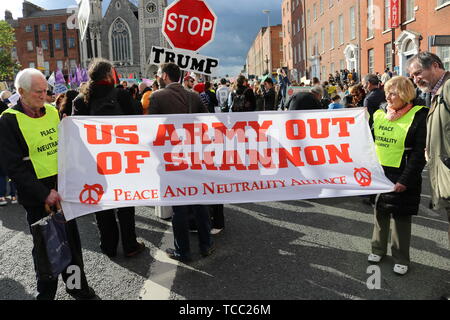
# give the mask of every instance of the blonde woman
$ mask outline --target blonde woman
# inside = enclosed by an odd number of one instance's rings
[[[422,179],[421,174],[426,163],[424,154],[426,139],[426,117],[429,110],[425,107],[414,103],[416,92],[412,83],[408,78],[399,76],[391,79],[385,84],[385,91],[387,103],[382,105],[374,114],[373,130],[377,154],[386,176],[395,184],[394,191],[390,193],[377,195],[375,209],[375,221],[372,242],[372,251],[367,260],[372,263],[379,263],[386,254],[390,228],[392,229],[391,244],[392,256],[395,264],[393,270],[396,274],[403,275],[408,272],[410,261],[409,251],[410,247],[412,216],[417,214],[419,209]],[[394,220],[391,225],[391,216]]]

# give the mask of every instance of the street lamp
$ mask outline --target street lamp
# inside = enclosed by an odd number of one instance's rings
[[[266,9],[262,11],[263,13],[267,15],[268,22],[267,25],[268,29],[270,26],[270,14],[271,10]]]

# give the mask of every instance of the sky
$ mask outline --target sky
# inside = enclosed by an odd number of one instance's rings
[[[281,24],[281,4],[282,0],[205,0],[215,13],[218,19],[215,37],[215,40],[200,50],[200,54],[220,59],[219,76],[229,75],[234,76],[238,75],[245,65],[246,55],[261,27],[267,26],[267,15],[261,11],[265,9],[270,10],[270,25]],[[4,12],[6,8],[12,12],[15,19],[22,16],[22,4],[23,0],[0,0],[0,18],[4,20]],[[46,9],[59,9],[77,5],[75,0],[28,0],[31,2]],[[111,0],[103,0],[103,12],[105,12]],[[176,0],[168,0],[169,4]],[[138,0],[132,0],[133,3]]]

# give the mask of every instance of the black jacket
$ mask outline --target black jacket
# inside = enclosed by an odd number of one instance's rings
[[[276,97],[276,93],[274,88],[273,87],[268,90],[264,90],[264,95],[263,93],[264,101],[264,110],[268,111],[273,110],[277,110],[276,106],[275,105]]]
[[[107,96],[111,94],[112,90],[116,90],[117,94],[117,100],[122,110],[122,115],[130,115],[143,114],[139,112],[139,108],[136,101],[134,100],[129,92],[123,89],[114,88],[114,85],[95,85],[89,98],[89,101],[91,101]],[[79,94],[73,101],[73,106],[72,115],[91,115],[89,103],[85,103],[83,94]]]
[[[43,179],[38,179],[33,166],[30,160],[22,160],[29,156],[29,149],[21,132],[15,115],[8,113],[0,116],[0,152],[1,154],[0,161],[3,168],[11,179],[15,182],[18,193],[18,199],[19,203],[25,206],[39,206],[43,204],[50,193],[51,189],[56,188],[57,175]],[[23,113],[23,108],[19,99],[18,104],[12,108]]]
[[[377,205],[377,209],[386,211],[391,213],[395,216],[413,215],[417,215],[421,198],[420,196],[421,192],[422,178],[421,174],[426,163],[425,157],[426,135],[426,119],[428,112],[428,108],[423,108],[416,113],[411,126],[409,129],[405,142],[405,151],[399,168],[388,167],[382,166],[386,177],[393,183],[401,183],[407,187],[406,191],[401,193],[389,193],[381,194]],[[386,113],[386,106],[384,103],[380,108]]]
[[[245,110],[248,111],[256,111],[256,98],[254,93],[252,89],[246,86],[238,86],[236,90],[236,93],[232,92],[232,97],[236,94],[240,95],[244,93],[245,93]]]
[[[322,102],[315,98],[315,97],[312,93],[304,92],[298,92],[293,96],[289,99],[287,107],[290,110],[301,110],[320,109],[324,109],[321,103]]]
[[[385,94],[383,90],[378,88],[377,88],[368,93],[364,100],[364,102],[363,106],[367,108],[370,115],[371,116],[372,116],[374,112],[378,110],[383,103],[386,102]]]
[[[5,102],[1,101],[0,102],[0,114],[7,109],[8,109],[8,106]]]

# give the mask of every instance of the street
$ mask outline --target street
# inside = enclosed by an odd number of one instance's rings
[[[208,258],[201,258],[197,245],[197,235],[192,233],[191,240],[194,262],[188,265],[175,262],[166,257],[164,250],[172,245],[173,237],[170,223],[155,217],[153,207],[141,207],[137,209],[136,222],[138,237],[144,241],[148,249],[142,254],[134,258],[124,258],[120,244],[117,258],[110,259],[100,252],[97,229],[93,215],[78,219],[87,276],[90,284],[101,299],[114,300],[135,300],[139,299],[162,300],[245,300],[257,300],[366,299],[370,300],[389,299],[436,299],[450,288],[449,257],[447,234],[448,223],[443,213],[437,213],[427,209],[429,193],[425,180],[420,215],[413,218],[411,249],[411,271],[404,277],[397,276],[392,272],[393,263],[390,255],[381,262],[381,289],[369,290],[366,282],[372,273],[367,273],[368,264],[366,260],[370,249],[370,241],[373,225],[372,207],[362,203],[361,197],[324,199],[307,201],[291,201],[225,205],[226,226],[223,232],[214,236],[217,251]],[[0,208],[0,299],[13,299],[26,300],[34,298],[36,284],[31,256],[32,241],[25,219],[25,213],[20,205],[10,205]],[[73,299],[64,291],[64,284],[60,280],[57,296],[59,300]]]

